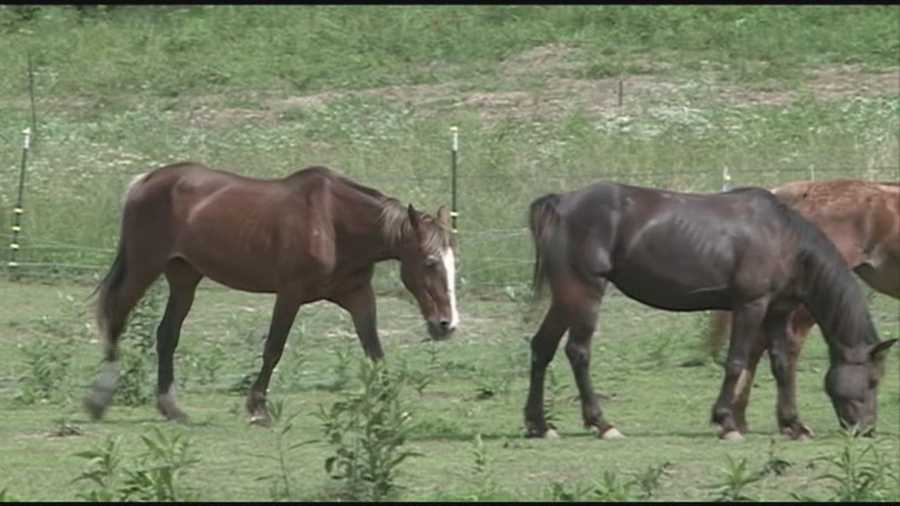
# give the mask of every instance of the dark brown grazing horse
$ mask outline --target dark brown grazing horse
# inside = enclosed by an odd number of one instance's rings
[[[584,424],[605,439],[621,437],[621,433],[604,419],[589,376],[590,342],[608,281],[629,297],[653,307],[671,311],[732,310],[735,318],[721,392],[712,408],[712,422],[720,426],[722,439],[743,439],[733,413],[734,399],[747,382],[749,354],[763,336],[768,345],[778,389],[777,419],[780,430],[793,438],[805,437],[806,429],[798,417],[795,398],[795,377],[787,362],[787,318],[801,304],[806,304],[823,330],[830,352],[830,365],[824,385],[841,424],[874,429],[877,415],[877,385],[888,348],[897,340],[879,341],[861,290],[834,245],[818,228],[761,188],[744,188],[716,194],[690,194],[600,182],[577,191],[542,196],[530,204],[529,223],[535,247],[534,286],[537,296],[548,281],[553,295],[548,312],[532,341],[531,385],[524,413],[527,435],[541,437],[556,435],[545,420],[543,404],[544,374],[565,331],[570,332],[565,349],[579,390]]]
[[[267,425],[271,422],[265,401],[268,385],[300,305],[326,299],[349,311],[364,352],[374,361],[384,356],[376,328],[376,302],[371,282],[375,263],[390,259],[400,260],[401,280],[417,301],[432,339],[447,338],[459,324],[455,298],[455,262],[446,206],[438,210],[436,219],[323,167],[310,167],[278,180],[253,179],[188,162],[166,166],[135,178],[126,193],[118,252],[109,271],[98,287],[97,319],[105,347],[105,366],[84,403],[93,418],[100,418],[111,401],[118,378],[117,346],[128,315],[147,288],[162,274],[169,284],[169,299],[157,333],[158,369],[158,409],[168,419],[184,420],[186,416],[175,403],[173,357],[183,322],[191,307],[197,285],[204,276],[236,290],[277,294],[264,352],[262,367],[245,403],[252,422]]]
[[[841,179],[828,181],[798,181],[785,184],[771,190],[777,198],[817,225],[832,241],[849,267],[869,286],[879,292],[900,300],[900,184]],[[815,321],[805,306],[801,306],[790,316],[787,332],[790,342],[788,349],[789,370],[795,371],[799,354]],[[737,398],[734,408],[738,425],[744,433],[748,428],[745,415],[756,367],[766,348],[753,348],[750,354],[747,370],[748,380]],[[713,311],[708,338],[711,353],[715,358],[728,338],[731,324],[731,312]]]

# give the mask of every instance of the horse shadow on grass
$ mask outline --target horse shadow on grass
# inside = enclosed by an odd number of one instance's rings
[[[408,438],[409,441],[471,441],[479,432],[467,429],[454,429],[427,431],[413,431]],[[707,430],[698,430],[691,431],[674,431],[666,432],[642,431],[628,432],[625,441],[655,438],[683,438],[697,440],[716,438],[715,432],[711,429]],[[521,427],[518,431],[509,431],[480,432],[480,437],[484,441],[505,441],[509,442],[520,441],[549,441],[542,438],[525,438],[525,429]],[[596,434],[588,430],[561,431],[557,429],[560,439],[580,439],[585,441],[599,439]],[[751,432],[749,434],[764,434]]]

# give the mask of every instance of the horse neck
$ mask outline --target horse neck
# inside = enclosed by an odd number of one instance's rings
[[[405,208],[392,199],[383,197],[360,193],[352,195],[345,195],[344,198],[338,197],[343,208],[352,211],[347,213],[339,213],[344,221],[340,229],[344,231],[355,244],[354,250],[364,251],[375,262],[391,259],[399,259],[406,237],[409,226]],[[399,227],[399,234],[395,229]]]
[[[819,326],[829,348],[832,361],[837,357],[844,356],[841,350],[851,350],[863,345],[873,344],[879,340],[861,290],[855,278],[836,251],[816,244],[806,244],[801,250],[800,255],[802,270],[803,300]]]

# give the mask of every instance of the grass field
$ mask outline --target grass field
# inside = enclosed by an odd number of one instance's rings
[[[431,380],[421,392],[407,386],[401,398],[412,417],[412,433],[406,446],[423,454],[399,466],[400,499],[411,500],[477,498],[523,500],[555,499],[551,484],[559,481],[569,493],[595,486],[608,470],[624,481],[652,467],[667,465],[652,498],[662,500],[710,500],[718,497],[714,487],[726,482],[727,459],[746,459],[748,476],[761,471],[773,457],[769,452],[773,440],[775,457],[791,464],[782,475],[771,474],[745,487],[743,494],[756,499],[792,500],[791,492],[821,499],[832,497],[835,482],[815,479],[838,468],[818,459],[837,456],[843,445],[835,416],[821,386],[828,359],[824,343],[815,331],[803,353],[799,375],[799,410],[818,437],[809,442],[792,442],[777,434],[774,413],[775,386],[765,360],[761,364],[747,416],[752,430],[743,444],[719,442],[707,420],[721,381],[721,369],[709,361],[699,368],[680,365],[702,355],[698,347],[705,322],[703,315],[654,312],[615,293],[607,301],[593,349],[592,375],[598,390],[612,399],[602,403],[608,416],[629,438],[614,442],[599,441],[582,428],[574,381],[562,351],[552,363],[547,395],[561,435],[559,441],[524,439],[522,418],[529,360],[527,340],[536,328],[525,304],[462,298],[462,326],[449,342],[422,343],[423,324],[410,298],[380,297],[380,329],[388,363],[394,369],[403,363]],[[202,289],[185,326],[175,362],[181,405],[193,418],[187,427],[163,422],[151,404],[133,407],[114,405],[103,422],[90,422],[79,407],[100,358],[92,321],[84,315],[83,300],[90,287],[66,284],[13,284],[1,283],[0,352],[7,359],[2,380],[1,486],[13,497],[28,500],[66,500],[88,487],[70,482],[85,469],[85,461],[73,455],[101,444],[108,437],[122,437],[122,455],[133,458],[144,447],[139,438],[155,427],[190,437],[197,464],[185,472],[181,483],[204,500],[269,500],[269,485],[254,478],[279,472],[275,463],[251,455],[274,452],[279,426],[269,429],[248,426],[242,395],[228,391],[246,375],[255,373],[273,298],[209,288]],[[273,381],[268,400],[284,404],[284,413],[299,412],[289,441],[321,440],[289,452],[289,478],[295,500],[335,497],[323,464],[330,451],[315,413],[339,399],[340,392],[358,390],[355,369],[363,356],[347,316],[335,306],[320,304],[303,308]],[[900,418],[900,379],[896,373],[899,356],[893,351],[880,393],[879,438],[871,442],[896,477]],[[66,360],[53,366],[66,368],[48,401],[25,404],[18,399],[32,371],[26,356],[46,341]],[[872,306],[883,339],[900,334],[896,302],[877,295]],[[473,438],[480,433],[488,461],[485,472],[494,486],[485,491],[475,469]],[[77,427],[79,435],[54,436],[65,425]],[[123,346],[134,353],[136,337],[129,337]],[[149,374],[145,388],[151,388],[156,374]],[[343,388],[339,386],[344,375],[351,377]]]
[[[120,197],[129,178],[165,163],[192,159],[253,176],[278,177],[308,165],[324,164],[431,212],[450,201],[450,126],[460,128],[459,181],[460,274],[463,287],[518,287],[528,280],[529,242],[522,229],[527,203],[546,191],[570,189],[603,178],[682,190],[719,191],[726,168],[734,185],[764,185],[810,177],[896,178],[900,161],[897,41],[897,8],[879,7],[562,7],[280,7],[203,6],[187,8],[122,7],[79,11],[70,7],[40,8],[30,18],[10,7],[0,10],[3,37],[14,50],[0,55],[0,65],[10,70],[0,77],[0,133],[8,146],[1,154],[0,207],[10,209],[16,199],[22,130],[32,122],[25,59],[30,52],[34,70],[36,137],[26,181],[22,262],[57,264],[50,272],[95,271],[110,261],[117,238]],[[11,215],[2,213],[0,224],[6,230]]]
[[[274,449],[285,423],[268,430],[248,426],[238,388],[255,371],[273,299],[204,287],[186,324],[176,360],[179,398],[195,423],[179,427],[162,422],[152,405],[115,406],[102,423],[89,422],[78,406],[101,355],[85,298],[111,261],[117,238],[122,191],[130,177],[165,163],[190,159],[258,177],[279,177],[305,166],[322,163],[430,213],[449,201],[450,126],[459,126],[459,287],[463,328],[447,343],[421,343],[425,326],[399,284],[396,266],[378,267],[380,331],[390,366],[416,372],[421,392],[409,385],[400,397],[413,417],[409,447],[423,454],[399,465],[399,499],[603,499],[648,497],[663,500],[709,500],[738,492],[756,499],[859,497],[820,475],[843,472],[827,462],[846,450],[822,384],[828,358],[819,335],[810,337],[800,365],[799,410],[820,437],[808,443],[787,442],[775,432],[773,379],[763,362],[748,413],[752,433],[742,445],[721,444],[706,422],[721,381],[719,366],[680,367],[698,356],[706,315],[655,312],[619,295],[608,298],[593,348],[592,374],[608,416],[629,438],[621,442],[600,442],[582,431],[575,387],[563,352],[553,362],[552,396],[562,440],[536,441],[521,437],[531,337],[540,314],[528,306],[532,249],[524,228],[527,203],[544,192],[568,190],[601,179],[692,191],[718,191],[727,170],[733,185],[762,185],[807,178],[900,179],[900,8],[883,6],[354,6],[0,7],[0,39],[10,50],[0,53],[0,229],[9,230],[17,194],[23,128],[36,127],[25,186],[20,282],[0,281],[0,410],[0,499],[71,500],[92,487],[74,479],[89,468],[77,454],[121,436],[122,466],[134,466],[153,427],[189,438],[198,462],[179,481],[202,501],[279,498],[262,477],[280,473],[277,463],[254,455]],[[286,437],[291,443],[324,438],[318,411],[360,387],[354,375],[362,356],[348,316],[325,303],[302,308],[269,396],[298,417]],[[880,396],[880,436],[874,443],[896,500],[900,455],[900,355],[894,350]],[[293,499],[339,498],[324,466],[330,446],[319,441],[290,451],[288,479]],[[898,302],[879,295],[870,301],[882,339],[899,337]],[[156,325],[152,317],[136,320],[124,346],[135,352]],[[147,395],[155,380],[154,351],[132,365],[148,368],[131,393]],[[26,76],[29,54],[34,71],[36,121],[33,126]],[[655,485],[625,487],[636,475],[660,471]],[[780,475],[772,470],[780,458],[791,464]]]

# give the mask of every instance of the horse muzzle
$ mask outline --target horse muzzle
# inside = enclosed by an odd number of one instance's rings
[[[440,320],[436,321],[428,320],[427,325],[428,332],[431,338],[437,341],[447,339],[455,330],[455,326],[451,326],[449,320]]]

